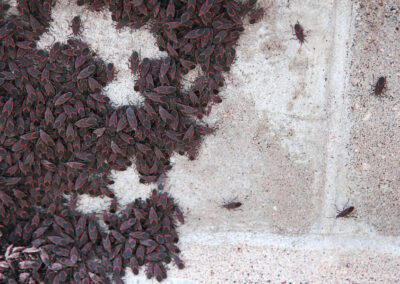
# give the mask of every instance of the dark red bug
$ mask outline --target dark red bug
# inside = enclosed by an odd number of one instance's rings
[[[256,8],[258,9],[251,10],[249,13],[249,22],[250,24],[254,24],[260,21],[264,16],[265,12],[263,8]]]
[[[306,40],[306,36],[304,30],[304,29],[301,24],[300,24],[298,20],[297,22],[294,26],[294,34],[300,43],[302,45]]]
[[[185,220],[184,222],[184,216],[182,212],[179,207],[176,207],[175,209],[175,213],[177,218],[180,223],[184,224]]]
[[[338,209],[338,215],[337,213],[336,218],[345,218],[349,217],[349,216],[355,209],[355,207],[354,206],[350,206],[345,208],[344,209],[339,211]]]
[[[221,208],[224,208],[229,210],[233,210],[238,208],[242,206],[242,203],[234,200],[236,200],[236,198],[232,199],[231,201],[225,202],[221,205]]]
[[[160,282],[165,278],[166,278],[166,275],[164,275],[164,271],[163,270],[164,266],[160,263],[154,263],[154,276],[155,276],[157,281]]]
[[[96,66],[94,65],[90,65],[84,69],[78,74],[77,79],[79,80],[84,79],[88,77],[94,73],[96,69]]]
[[[172,257],[175,263],[179,269],[183,269],[185,266],[183,262],[177,255],[173,254],[172,253]]]
[[[107,64],[106,71],[107,81],[110,82],[113,80],[114,80],[115,74],[115,69],[113,64],[112,63],[108,63],[110,64]]]
[[[76,16],[72,19],[71,23],[71,27],[74,35],[77,36],[81,33],[81,20],[80,16]]]
[[[134,51],[133,51],[129,59],[129,66],[133,74],[136,75],[137,72],[139,67],[139,62],[140,60],[138,52]]]
[[[373,92],[374,90],[374,95],[379,96],[381,96],[386,88],[386,77],[381,76],[376,83]]]
[[[215,1],[213,0],[206,0],[202,5],[200,8],[199,13],[200,18],[202,16],[203,16],[210,11],[210,10],[214,4]]]

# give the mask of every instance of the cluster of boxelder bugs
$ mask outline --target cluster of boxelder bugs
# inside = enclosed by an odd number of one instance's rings
[[[145,100],[142,108],[124,107],[116,110],[116,116],[110,118],[114,125],[127,126],[130,132],[123,134],[119,143],[113,143],[116,152],[122,155],[128,152],[135,156],[136,168],[141,176],[140,181],[146,183],[155,181],[171,168],[169,160],[172,153],[187,154],[190,159],[195,158],[203,136],[212,132],[210,128],[195,122],[196,118],[200,119],[211,111],[211,104],[221,102],[222,98],[218,95],[219,89],[224,85],[223,72],[228,71],[235,58],[235,45],[243,28],[242,17],[250,12],[254,23],[263,15],[261,8],[255,9],[255,0],[240,4],[233,1],[171,1],[111,1],[105,6],[104,1],[83,1],[78,1],[78,5],[85,5],[91,9],[98,10],[104,6],[111,11],[113,20],[117,22],[117,27],[129,26],[137,29],[148,22],[157,40],[159,49],[168,52],[168,57],[155,60],[140,58],[137,52],[133,51],[129,63],[132,73],[136,75],[135,90],[141,93]],[[181,87],[182,76],[199,65],[205,75],[198,78],[189,91],[183,91]],[[126,151],[126,143],[135,145],[134,149]],[[117,133],[126,131],[117,129]]]
[[[136,28],[149,22],[160,49],[168,52],[168,57],[158,60],[142,59],[133,51],[129,64],[136,76],[135,89],[145,97],[143,105],[114,108],[101,90],[115,77],[114,64],[106,64],[96,57],[86,44],[75,38],[68,40],[67,44],[55,43],[48,52],[37,48],[35,43],[49,25],[53,0],[18,0],[19,15],[5,15],[9,5],[0,3],[0,147],[0,282],[13,283],[37,283],[41,281],[52,283],[110,283],[105,274],[112,272],[114,281],[120,283],[124,268],[130,266],[135,274],[141,265],[146,265],[148,278],[155,277],[159,282],[167,276],[164,264],[173,260],[180,269],[185,266],[178,256],[176,220],[183,222],[183,214],[170,196],[156,192],[146,201],[137,200],[117,215],[118,205],[115,198],[109,211],[102,216],[111,231],[107,234],[99,227],[95,217],[78,213],[74,209],[78,194],[103,195],[114,198],[114,194],[108,186],[113,183],[108,177],[111,170],[126,170],[133,157],[142,183],[154,182],[171,168],[169,160],[173,153],[187,154],[190,159],[195,159],[202,137],[213,130],[195,121],[210,113],[212,103],[222,102],[217,93],[224,83],[222,72],[229,70],[235,58],[235,46],[243,27],[242,19],[248,12],[252,13],[252,22],[256,22],[263,13],[254,9],[255,1],[251,0],[241,4],[229,0],[215,1],[178,0],[162,1],[121,1],[77,0],[78,4],[97,10],[102,9],[106,1],[118,27],[129,26]],[[198,65],[202,68],[204,75],[198,78],[189,91],[183,91],[181,87],[182,76]],[[80,17],[75,17],[71,23],[72,33],[77,37],[81,31]],[[70,204],[66,205],[64,194],[72,194]]]
[[[146,265],[146,273],[149,278],[154,277],[159,281],[166,279],[166,271],[165,264],[173,261],[179,269],[185,268],[183,262],[178,255],[180,251],[176,244],[179,240],[176,229],[176,220],[184,222],[182,213],[168,194],[155,191],[146,201],[138,200],[130,204],[119,214],[104,212],[103,218],[109,230],[105,232],[99,225],[94,214],[88,215],[76,213],[73,203],[66,205],[58,203],[52,215],[43,210],[30,208],[33,218],[19,218],[18,223],[13,227],[9,227],[4,230],[4,236],[0,238],[0,283],[7,283],[76,283],[111,283],[109,275],[112,275],[112,283],[123,283],[122,278],[125,268],[130,267],[134,274],[138,274],[140,266]]]

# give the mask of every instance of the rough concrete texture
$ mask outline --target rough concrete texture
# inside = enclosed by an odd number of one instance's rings
[[[167,283],[272,283],[398,283],[400,267],[399,250],[400,241],[386,240],[383,246],[380,240],[365,238],[356,242],[353,237],[333,236],[329,237],[323,236],[308,235],[294,238],[285,236],[244,233],[237,232],[235,233],[194,234],[185,237],[182,248],[184,257],[187,262],[187,268],[183,270],[176,270],[173,266],[170,272],[174,279],[167,278]],[[127,274],[128,283],[151,283],[145,281],[143,276],[139,279],[132,274]]]
[[[262,21],[254,25],[247,25],[237,48],[237,60],[226,77],[226,85],[222,91],[223,102],[215,107],[205,122],[215,127],[217,132],[205,139],[197,160],[191,162],[184,156],[173,156],[173,167],[165,182],[165,189],[178,199],[186,213],[186,224],[180,228],[182,252],[187,268],[179,271],[171,264],[167,283],[318,283],[400,283],[400,177],[399,173],[400,149],[400,109],[398,92],[400,75],[399,20],[400,4],[398,0],[369,1],[319,0],[258,1],[267,11]],[[81,15],[85,29],[81,37],[106,61],[115,63],[118,72],[116,80],[108,86],[107,93],[115,104],[140,103],[141,99],[133,90],[133,77],[127,68],[127,59],[133,49],[150,58],[163,56],[154,45],[154,38],[146,31],[116,30],[108,12],[94,13],[86,11],[69,1],[59,0],[53,12],[54,21],[50,32],[42,37],[40,46],[46,47],[55,40],[65,41],[71,34],[68,24],[75,15]],[[146,197],[154,186],[140,185],[136,171],[134,166],[127,171],[115,173],[113,189],[123,205],[139,197]],[[110,204],[106,198],[93,199],[86,196],[79,201],[82,211],[99,211]],[[387,76],[388,88],[380,99],[372,95],[371,87],[379,76]],[[298,20],[307,32],[307,42],[302,46],[293,38],[291,26]],[[336,208],[344,208],[347,202],[356,208],[356,218],[335,219]],[[228,211],[219,205],[235,198],[244,204],[237,210]],[[142,273],[140,277],[128,273],[126,283],[147,283]],[[195,75],[186,78],[188,85]]]
[[[372,226],[382,235],[400,235],[400,229],[400,166],[400,99],[398,90],[400,86],[400,50],[399,46],[400,30],[400,4],[399,0],[392,0],[374,4],[369,1],[361,1],[358,6],[360,11],[356,25],[356,35],[353,46],[353,63],[351,68],[352,76],[350,80],[351,108],[350,114],[355,122],[351,132],[350,149],[352,156],[347,168],[350,174],[348,178],[352,189],[352,194],[359,204],[359,212],[360,220]],[[387,88],[382,97],[371,96],[372,86],[380,76],[387,76]]]

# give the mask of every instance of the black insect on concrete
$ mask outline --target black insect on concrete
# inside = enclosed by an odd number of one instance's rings
[[[300,24],[298,20],[297,22],[294,26],[294,34],[292,35],[295,35],[297,39],[300,43],[302,45],[306,40],[306,36],[304,30],[304,29],[301,24]]]
[[[350,217],[350,214],[354,211],[355,207],[354,206],[350,206],[348,207],[343,208],[345,209],[339,210],[338,211],[336,217],[337,218],[346,218]]]
[[[242,203],[235,200],[238,198],[235,198],[230,201],[226,202],[225,202],[219,207],[224,208],[228,210],[233,210],[238,208],[242,206]]]
[[[386,77],[381,76],[376,83],[374,87],[374,95],[378,96],[382,96],[383,93],[386,88]]]

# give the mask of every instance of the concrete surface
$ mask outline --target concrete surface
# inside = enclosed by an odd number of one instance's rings
[[[278,1],[259,0],[267,14],[259,24],[247,25],[237,48],[238,57],[227,78],[226,88],[222,92],[223,102],[214,108],[206,122],[218,128],[215,134],[206,138],[196,161],[180,156],[173,157],[174,166],[167,179],[165,188],[177,199],[185,210],[187,223],[180,228],[182,254],[188,268],[180,271],[170,264],[168,283],[400,283],[400,173],[400,118],[399,91],[400,67],[399,22],[400,0],[369,1],[325,0],[284,0]],[[118,72],[116,81],[108,87],[107,93],[116,105],[141,100],[133,90],[133,79],[126,67],[131,50],[136,50],[149,57],[161,57],[149,32],[122,30],[117,34],[108,13],[90,13],[66,1],[60,0],[53,13],[54,21],[51,31],[42,37],[41,46],[47,46],[55,39],[64,41],[71,35],[67,23],[77,14],[82,15],[86,30],[82,36],[103,59],[116,65]],[[113,175],[116,183],[112,186],[123,204],[137,197],[145,197],[153,187],[139,184],[135,168]],[[82,211],[97,211],[107,206],[109,200],[84,197],[80,201]],[[371,87],[379,76],[387,76],[388,87],[382,99],[371,95]],[[298,20],[307,32],[307,42],[301,46],[293,37],[291,27]],[[335,219],[336,207],[343,208],[347,203],[356,207],[355,218]],[[223,202],[234,198],[244,204],[239,210],[229,211],[220,207]],[[126,283],[146,283],[145,276],[136,277],[129,272]]]

